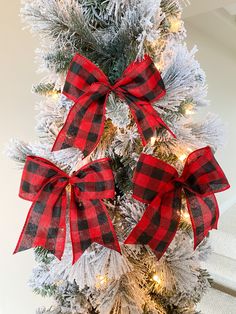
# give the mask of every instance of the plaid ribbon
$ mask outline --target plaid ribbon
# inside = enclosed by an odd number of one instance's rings
[[[49,161],[39,157],[31,156],[27,158],[22,177],[19,197],[33,202],[31,207],[14,253],[38,246],[44,247],[53,253],[57,258],[61,259],[64,251],[66,235],[66,211],[68,199],[66,195],[70,194],[70,234],[73,251],[73,263],[75,263],[87,248],[94,242],[96,242],[106,247],[120,252],[120,248],[113,225],[102,199],[114,198],[114,180],[112,171],[110,166],[109,159],[105,158],[90,163],[80,169],[71,176],[69,176]],[[70,189],[66,189],[69,184]]]
[[[190,215],[194,234],[194,250],[207,235],[210,230],[217,227],[219,212],[218,205],[214,193],[220,192],[229,188],[229,184],[221,168],[215,159],[210,147],[205,147],[190,154],[186,161],[182,175],[179,176],[176,169],[161,160],[145,154],[141,154],[133,180],[134,186],[133,197],[141,202],[149,204],[142,218],[125,241],[126,244],[132,244],[139,243],[145,245],[149,245],[154,252],[158,259],[164,254],[170,244],[176,233],[180,219],[182,190],[186,197],[188,210]]]
[[[106,103],[110,92],[113,92],[122,99],[126,101],[129,106],[132,115],[137,125],[142,141],[143,145],[146,145],[149,139],[154,136],[157,128],[165,127],[174,135],[157,113],[151,104],[164,96],[166,92],[163,81],[160,74],[149,56],[145,56],[144,60],[140,62],[136,61],[129,65],[124,72],[121,78],[116,81],[114,85],[110,85],[109,81],[105,74],[93,63],[81,55],[76,54],[73,59],[70,66],[63,92],[67,97],[75,102],[68,115],[65,123],[58,135],[52,149],[53,151],[73,147],[79,148],[85,156],[91,153],[97,145],[102,135],[104,127],[105,119]]]

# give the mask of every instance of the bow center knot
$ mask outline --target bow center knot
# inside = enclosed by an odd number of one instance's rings
[[[121,97],[122,93],[122,90],[121,89],[117,83],[113,85],[112,85],[108,82],[97,82],[92,85],[97,86],[103,86],[105,88],[105,92],[108,93],[113,92],[118,95],[117,96]]]
[[[171,181],[170,182],[165,184],[166,185],[162,187],[162,193],[160,194],[164,194],[174,191],[174,190],[183,188],[184,184],[179,178],[177,179],[175,179]]]
[[[105,87],[107,90],[107,92],[116,92],[117,88],[115,85],[112,85],[108,82],[102,82],[101,85]]]
[[[69,177],[68,181],[68,185],[75,185],[73,184],[77,183],[78,179],[76,176],[71,176],[73,177]]]
[[[182,178],[177,178],[174,182],[174,187],[177,188],[182,188],[184,184],[184,182],[180,179]]]
[[[99,82],[94,82],[91,86],[91,90],[94,92],[98,91],[103,93],[101,94],[105,94],[108,93],[112,91],[115,91],[115,86],[112,86],[109,82],[105,82],[101,81]]]

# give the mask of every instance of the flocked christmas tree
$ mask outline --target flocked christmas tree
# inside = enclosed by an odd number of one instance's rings
[[[74,225],[69,223],[71,210],[69,205],[71,188],[67,187],[66,236],[65,249],[61,261],[55,256],[57,252],[44,248],[50,248],[50,239],[58,235],[58,226],[51,226],[45,247],[32,243],[38,265],[33,271],[30,284],[34,291],[44,296],[53,296],[57,303],[50,309],[39,309],[37,314],[78,314],[99,313],[103,314],[172,313],[197,313],[196,305],[211,284],[207,271],[201,268],[201,261],[207,258],[210,249],[205,238],[194,251],[194,213],[189,213],[186,201],[189,189],[183,193],[180,208],[174,212],[170,229],[171,234],[166,247],[160,244],[156,238],[154,245],[139,245],[151,243],[153,230],[142,234],[135,244],[123,244],[128,236],[137,226],[148,205],[131,197],[137,192],[144,165],[151,154],[155,166],[164,165],[170,173],[175,168],[181,174],[189,154],[205,146],[210,146],[214,152],[222,143],[222,125],[218,118],[212,114],[199,118],[198,111],[208,105],[205,75],[195,58],[196,48],[189,52],[184,42],[186,34],[181,17],[183,2],[176,0],[26,0],[23,5],[22,16],[29,28],[40,37],[41,47],[36,53],[41,70],[46,73],[45,79],[33,88],[34,92],[42,96],[42,100],[37,106],[37,131],[39,138],[38,143],[28,144],[14,139],[9,148],[9,155],[18,162],[24,164],[28,156],[38,156],[48,160],[58,167],[50,165],[54,170],[59,168],[68,175],[68,182],[73,185],[74,181],[69,179],[75,172],[81,181],[87,170],[76,172],[83,166],[94,160],[93,170],[98,172],[96,161],[109,156],[115,180],[115,196],[101,200],[108,211],[114,230],[113,236],[118,238],[121,252],[102,234],[103,241],[106,246],[95,243],[87,243],[73,265],[72,242],[70,232]],[[56,139],[75,103],[81,104],[83,95],[92,84],[95,89],[90,94],[100,107],[105,105],[99,99],[107,95],[104,130],[99,135],[87,129],[90,142],[95,142],[95,147],[71,145],[69,137],[52,152]],[[145,103],[136,110],[131,103],[140,100],[132,92],[132,88],[141,89],[160,118],[152,135],[146,127]],[[34,221],[38,229],[33,231],[32,219],[17,251],[26,249],[28,236],[43,230],[40,221]],[[28,178],[29,172],[39,171],[32,168],[38,159],[29,158],[23,179]],[[112,87],[122,76],[125,81],[129,75],[131,80],[119,90]],[[68,134],[72,137],[78,135],[78,125],[72,122]],[[88,222],[75,221],[82,232]],[[93,123],[101,124],[101,114],[94,115]],[[32,187],[23,182],[22,188],[27,195]],[[52,213],[54,218],[63,214],[55,206]],[[82,210],[78,204],[77,211],[86,210],[87,202],[82,200]],[[133,173],[136,172],[136,192],[132,184]],[[217,219],[213,213],[210,227],[214,227]],[[85,79],[83,89],[78,82],[78,77]],[[104,72],[110,83],[105,82],[99,68]],[[96,76],[102,77],[102,87],[97,83]],[[44,186],[44,193],[51,193],[49,185]],[[102,225],[107,218],[103,215],[98,220]],[[35,212],[43,214],[38,202]],[[159,90],[153,97],[153,83]],[[73,141],[78,143],[85,142],[83,137]],[[96,207],[97,201],[93,197],[92,204]],[[98,184],[97,193],[104,187]],[[82,196],[83,192],[82,185],[78,184]],[[98,89],[103,95],[97,98]],[[91,124],[88,116],[85,124]],[[140,199],[146,195],[135,195]],[[123,72],[131,64],[129,71]],[[171,188],[179,188],[178,184]]]

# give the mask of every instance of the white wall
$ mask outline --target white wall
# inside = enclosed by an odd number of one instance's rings
[[[38,78],[35,73],[36,69],[34,62],[34,51],[37,43],[27,31],[22,31],[22,25],[19,18],[20,0],[2,1],[0,13],[0,61],[1,69],[0,86],[1,92],[0,105],[1,111],[0,120],[0,165],[1,171],[0,192],[1,196],[0,201],[0,305],[0,314],[31,314],[35,313],[35,309],[44,302],[41,297],[35,296],[27,285],[27,282],[33,266],[33,256],[32,252],[19,253],[14,256],[12,254],[29,208],[30,203],[22,200],[18,198],[18,192],[21,173],[17,168],[14,162],[7,159],[2,152],[4,145],[8,142],[11,137],[18,137],[26,141],[34,139],[34,108],[35,100],[31,92],[31,87],[33,82],[37,82]]]
[[[225,147],[217,152],[217,159],[225,172],[231,185],[231,189],[217,195],[220,202],[220,207],[222,212],[228,209],[234,204],[236,203],[236,147],[236,52],[226,48],[219,42],[218,42],[192,26],[191,21],[184,24],[186,25],[188,36],[187,44],[191,49],[196,43],[199,49],[197,57],[202,67],[205,71],[207,75],[207,80],[209,88],[209,98],[211,101],[211,106],[209,107],[209,111],[217,113],[221,117],[227,128],[227,135]],[[217,24],[216,27],[215,25],[217,35]],[[201,20],[201,16],[197,17]]]
[[[34,139],[34,110],[35,98],[30,92],[32,82],[37,82],[39,78],[35,73],[36,67],[34,63],[34,50],[37,46],[38,42],[32,38],[28,31],[23,32],[19,17],[20,0],[5,1],[0,14],[0,39],[1,47],[0,52],[1,74],[0,82],[1,90],[0,142],[1,150],[11,137],[17,137],[26,141]],[[0,238],[0,314],[34,314],[36,308],[46,302],[41,297],[35,296],[27,286],[27,281],[34,263],[32,250],[12,256],[13,251],[27,213],[30,203],[17,198],[21,173],[16,166],[1,153],[0,157],[1,177]],[[212,100],[212,110],[219,113],[230,128],[230,133],[229,143],[224,151],[218,154],[218,158],[226,172],[232,184],[235,182],[236,170],[234,163],[235,159],[235,147],[234,143],[236,135],[235,120],[235,96],[236,91],[234,77],[236,67],[235,56],[192,28],[188,24],[190,45],[197,43],[200,49],[198,56],[208,76],[209,88],[209,95]],[[235,190],[235,184],[231,191],[225,193],[222,199],[223,202],[233,198]]]

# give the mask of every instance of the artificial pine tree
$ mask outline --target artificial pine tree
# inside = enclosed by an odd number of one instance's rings
[[[95,243],[90,246],[72,266],[72,246],[69,231],[69,205],[68,205],[66,226],[67,234],[64,254],[61,261],[49,250],[39,246],[34,250],[38,265],[33,271],[30,283],[35,292],[45,296],[52,296],[57,304],[50,309],[38,309],[37,314],[93,314],[181,313],[192,314],[197,313],[196,305],[210,286],[210,279],[207,271],[201,268],[201,261],[206,259],[210,250],[206,238],[194,251],[192,227],[184,195],[182,198],[181,209],[178,213],[180,220],[177,233],[162,257],[158,259],[149,246],[124,244],[125,240],[138,223],[146,209],[146,205],[132,197],[132,179],[141,153],[158,158],[182,172],[187,156],[192,152],[208,144],[214,151],[222,144],[222,126],[216,115],[198,116],[199,111],[208,104],[205,75],[195,58],[196,48],[189,52],[184,42],[186,34],[181,17],[183,1],[178,0],[25,0],[22,10],[22,17],[31,30],[39,36],[42,47],[36,52],[41,71],[46,73],[44,80],[34,87],[33,91],[42,96],[42,100],[37,106],[38,113],[36,130],[39,137],[38,143],[28,144],[14,139],[9,148],[9,155],[18,162],[23,164],[28,156],[39,156],[49,160],[69,175],[90,161],[94,161],[104,157],[110,157],[115,180],[115,198],[103,200],[107,208],[120,243],[121,253]],[[77,52],[96,64],[106,75],[113,85],[132,61],[141,62],[149,55],[160,72],[167,93],[152,105],[158,114],[175,135],[174,138],[165,127],[157,128],[155,135],[143,146],[137,126],[126,101],[122,100],[116,93],[111,92],[107,101],[105,126],[97,147],[87,156],[76,147],[70,147],[52,152],[52,147],[74,102],[61,93],[63,89],[71,60]]]

